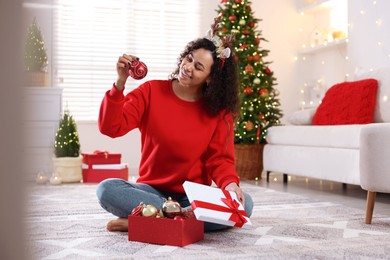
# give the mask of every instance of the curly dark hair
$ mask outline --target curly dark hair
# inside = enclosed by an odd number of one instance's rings
[[[237,114],[239,103],[238,89],[239,85],[238,78],[237,65],[232,54],[226,59],[222,68],[222,60],[217,57],[216,48],[213,42],[205,38],[199,38],[188,43],[183,52],[179,56],[176,70],[168,77],[171,79],[177,79],[178,77],[180,65],[182,61],[187,55],[195,50],[203,48],[203,49],[211,51],[214,63],[211,68],[210,76],[210,80],[208,84],[204,84],[203,89],[203,102],[206,111],[212,115],[216,115],[223,110],[231,112],[235,115]]]

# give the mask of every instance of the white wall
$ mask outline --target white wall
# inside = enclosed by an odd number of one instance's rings
[[[356,69],[364,69],[379,68],[387,66],[390,66],[390,18],[389,14],[390,6],[390,1],[386,0],[369,1],[365,0],[349,0],[349,18],[350,22],[349,33],[348,56],[349,57],[347,66],[348,72],[352,75]]]
[[[298,32],[298,28],[302,25],[305,18],[299,15],[294,1],[278,0],[268,1],[262,0],[253,1],[252,9],[256,18],[263,20],[258,23],[258,28],[263,36],[269,42],[261,42],[260,46],[264,49],[270,50],[269,56],[265,59],[272,62],[269,69],[273,70],[278,84],[275,88],[280,92],[281,109],[285,115],[297,109],[299,105],[299,98],[300,94],[298,90],[300,83],[300,72],[295,59],[297,55],[297,50],[300,46],[302,41]],[[286,121],[283,117],[282,122]]]

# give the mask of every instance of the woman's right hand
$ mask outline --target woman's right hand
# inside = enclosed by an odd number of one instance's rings
[[[128,77],[129,77],[129,70],[130,66],[129,63],[133,62],[131,61],[139,60],[139,58],[135,56],[126,54],[123,54],[123,55],[119,57],[116,66],[116,68],[118,76],[115,86],[118,90],[123,90]]]

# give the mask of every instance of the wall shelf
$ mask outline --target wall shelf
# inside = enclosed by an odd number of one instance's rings
[[[325,44],[321,44],[316,46],[303,48],[300,51],[299,49],[299,54],[314,54],[318,53],[322,51],[328,50],[339,47],[343,47],[347,45],[348,39],[339,39],[341,40],[336,40]]]

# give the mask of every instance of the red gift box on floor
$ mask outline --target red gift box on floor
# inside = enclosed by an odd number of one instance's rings
[[[100,164],[120,164],[121,162],[121,154],[119,153],[110,153],[107,151],[98,151],[98,150],[91,153],[82,153],[83,158],[82,162],[89,165]]]
[[[128,180],[128,169],[127,164],[113,164],[95,165],[91,165],[83,164],[82,167],[83,182],[92,182],[97,183],[109,178],[120,178],[126,180]]]
[[[198,221],[194,216],[186,219],[179,219],[161,218],[138,216],[129,215],[128,220],[128,240],[155,244],[178,246],[182,247],[187,245],[204,239],[204,222]]]

